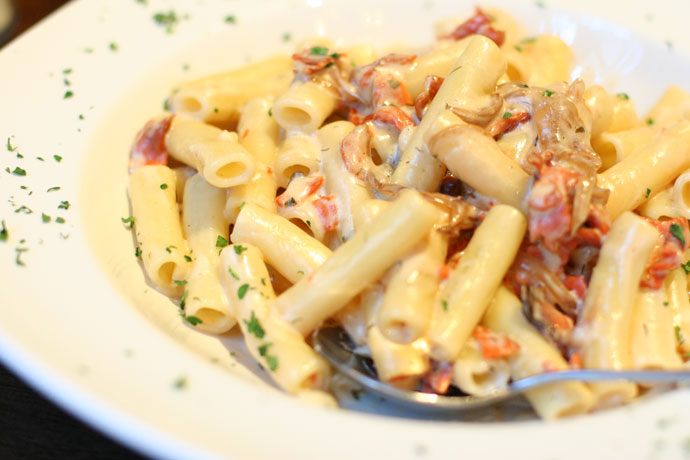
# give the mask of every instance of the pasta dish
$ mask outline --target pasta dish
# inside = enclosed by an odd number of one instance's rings
[[[249,352],[279,386],[294,395],[327,393],[332,383],[332,369],[310,346],[310,335],[324,323],[339,323],[363,352],[371,355],[379,379],[397,387],[441,394],[455,389],[470,395],[486,395],[529,375],[572,368],[621,369],[687,368],[690,357],[690,301],[688,295],[690,228],[690,93],[671,86],[645,117],[638,117],[631,97],[570,78],[573,51],[556,35],[525,36],[516,20],[502,12],[477,10],[470,19],[440,23],[436,42],[420,49],[379,54],[369,44],[338,48],[323,39],[300,44],[292,56],[277,55],[235,70],[182,83],[171,90],[166,111],[145,124],[132,143],[128,191],[132,216],[123,220],[136,233],[136,251],[152,284],[179,304],[181,319],[196,329],[217,335],[239,327]],[[604,383],[563,382],[528,391],[526,397],[542,418],[563,417],[630,402],[646,389],[627,380]]]

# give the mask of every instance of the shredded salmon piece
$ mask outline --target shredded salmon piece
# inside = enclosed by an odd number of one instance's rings
[[[651,289],[660,289],[668,273],[672,270],[680,266],[683,261],[683,253],[687,249],[690,242],[690,231],[687,220],[683,218],[677,218],[664,221],[660,221],[644,218],[659,230],[660,235],[650,257],[645,271],[641,280],[640,285]]]
[[[339,222],[337,206],[334,195],[327,196],[321,197],[313,201],[313,204],[320,218],[325,232],[334,231],[337,227]]]
[[[581,355],[577,352],[573,352],[570,357],[569,360],[569,364],[571,369],[582,369],[583,367],[583,361]]]
[[[545,247],[554,252],[558,250],[560,241],[570,233],[572,208],[570,194],[579,178],[578,174],[562,168],[552,167],[544,167],[541,176],[535,183],[528,199],[529,213],[529,238],[532,243],[541,237]]]
[[[144,165],[166,165],[168,160],[168,153],[165,144],[165,137],[170,128],[174,116],[172,115],[161,119],[153,119],[147,122],[143,128],[138,132],[130,152],[130,159],[129,166],[130,172]]]
[[[521,112],[517,113],[513,113],[507,118],[500,118],[497,122],[493,124],[489,130],[490,135],[495,138],[499,137],[510,131],[514,130],[519,124],[531,120],[531,115],[527,112]]]
[[[473,337],[478,341],[482,355],[486,359],[499,359],[508,357],[516,353],[520,350],[520,346],[515,342],[506,336],[492,331],[484,326],[479,325],[474,328]]]
[[[447,393],[452,380],[453,368],[452,363],[445,362],[441,363],[435,362],[432,367],[432,370],[424,376],[422,380],[423,384],[422,389],[423,392],[439,394],[443,394]]]
[[[392,106],[385,106],[376,110],[370,115],[364,118],[362,122],[372,121],[376,121],[393,126],[400,131],[409,126],[414,126],[414,121],[400,108]]]
[[[423,91],[417,96],[414,102],[415,112],[419,120],[423,117],[424,111],[434,98],[442,84],[444,80],[444,78],[434,75],[428,75],[425,80]]]
[[[306,49],[301,52],[293,54],[292,58],[295,62],[295,73],[300,74],[311,75],[324,69],[334,65],[337,59],[345,56],[344,53],[333,53],[321,55],[319,54],[311,54],[311,49]]]
[[[505,40],[505,32],[496,30],[490,25],[492,18],[483,12],[480,8],[476,8],[476,12],[474,16],[458,26],[453,32],[442,38],[448,38],[456,40],[459,40],[473,34],[477,34],[485,36],[493,41],[499,46],[501,46]]]
[[[438,278],[441,280],[445,280],[449,278],[452,272],[452,268],[447,264],[442,264],[438,269]]]

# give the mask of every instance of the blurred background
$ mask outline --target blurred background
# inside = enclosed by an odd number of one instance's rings
[[[84,460],[144,460],[140,456],[104,437],[63,411],[28,387],[0,363],[0,460],[51,460],[55,459]],[[0,0],[0,53],[5,45],[36,23],[67,2],[67,0]]]
[[[66,0],[0,0],[0,46],[2,46],[48,14],[67,2]]]

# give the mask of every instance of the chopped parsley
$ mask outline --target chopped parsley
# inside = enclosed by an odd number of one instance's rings
[[[132,229],[135,221],[133,216],[130,216],[126,218],[121,218],[122,223],[125,224],[129,224],[129,228]]]
[[[193,326],[203,323],[203,321],[199,318],[195,316],[190,316],[184,315],[183,318],[189,323]]]
[[[0,220],[0,241],[5,242],[7,241],[8,237],[8,231],[4,220]]]
[[[249,285],[245,283],[246,284],[242,284],[238,289],[237,294],[239,299],[243,299],[249,289]]]
[[[284,32],[282,36],[282,40],[283,42],[287,42],[291,40],[292,37],[290,32]]]
[[[48,215],[44,213],[43,212],[41,218],[43,223],[49,223],[51,221],[51,217]]]
[[[538,38],[531,36],[533,37],[527,37],[522,39],[521,42],[521,43],[525,44],[530,43],[534,43],[537,39]]]
[[[272,108],[269,108],[268,112],[268,116],[271,117],[272,117]]]
[[[27,214],[32,214],[33,212],[31,209],[24,205],[19,206],[14,212],[17,213],[21,213],[19,212],[29,215]]]
[[[266,284],[265,278],[261,278],[261,284],[265,286]]]
[[[160,189],[164,190],[168,188],[168,185],[165,183],[164,183],[160,185]]]
[[[59,191],[61,188],[59,186],[55,186],[55,187],[48,188],[47,191],[48,192]]]
[[[649,197],[651,193],[651,189],[649,188],[647,188],[645,194],[645,199],[649,198]]]
[[[188,262],[191,262],[192,260],[192,258],[190,256],[186,255],[184,255],[184,259]]]
[[[12,146],[11,142],[11,138],[9,136],[7,139],[7,150],[11,152],[13,152],[17,150],[17,148],[16,146]]]
[[[67,68],[62,70],[62,73],[66,75],[71,73],[72,71],[72,69],[71,68]]]
[[[545,6],[544,2],[540,1],[536,1],[535,4],[538,8],[544,9],[545,7]]]
[[[257,338],[261,339],[265,336],[265,332],[258,319],[255,315],[254,311],[252,310],[249,320],[243,320],[247,327],[247,332],[256,336]]]
[[[502,118],[505,119],[510,119],[512,117],[512,113],[510,112],[505,112]]]
[[[181,310],[184,310],[186,305],[186,301],[188,296],[188,292],[189,291],[185,290],[180,300],[180,304],[179,305]]]
[[[389,79],[388,82],[389,86],[394,89],[398,88],[400,85],[401,84],[397,81],[392,79]]]
[[[679,345],[684,343],[684,338],[682,334],[682,331],[680,326],[675,326],[674,329],[676,338]]]
[[[240,255],[243,252],[247,250],[247,247],[246,247],[239,245],[234,245],[233,248],[236,254]]]
[[[625,93],[619,93],[618,92],[617,97],[623,100],[629,100],[629,95]]]
[[[328,47],[314,46],[310,49],[310,54],[315,55],[326,56],[328,53]]]
[[[113,51],[118,51],[119,47],[116,42],[110,42],[109,47],[110,50]]]
[[[60,162],[62,161],[62,157],[59,155],[53,155],[54,160],[59,163]]]
[[[664,307],[668,307],[669,305],[669,301],[664,301],[663,304]]]
[[[166,33],[170,34],[174,32],[174,27],[178,24],[179,20],[174,10],[171,10],[166,13],[160,12],[153,15],[153,19],[156,24],[165,28]]]
[[[310,220],[306,220],[306,224],[310,227],[311,227],[311,223]]]
[[[278,367],[278,357],[268,354],[268,350],[273,344],[269,342],[262,345],[258,347],[258,351],[260,356],[264,357],[268,366],[271,371],[275,371]]]
[[[228,241],[227,239],[220,235],[218,235],[217,238],[216,243],[216,247],[222,248],[227,246],[228,245]]]
[[[671,235],[672,235],[679,240],[683,248],[684,247],[686,242],[684,236],[683,228],[679,225],[675,223],[670,226],[670,231]]]
[[[178,286],[183,286],[187,284],[187,280],[173,280],[174,284]]]
[[[240,279],[239,275],[230,267],[228,267],[228,271],[229,273],[234,279],[239,281]]]
[[[67,99],[73,97],[74,94],[73,91],[69,90],[65,92],[63,96],[63,99]]]
[[[653,125],[655,122],[653,118],[650,117],[646,119],[646,124],[649,126]]]
[[[553,91],[547,90],[545,90],[542,94],[544,95],[542,96],[551,97],[553,95]]]
[[[690,261],[687,262],[683,264],[682,262],[680,266],[682,267],[686,275],[690,274]]]
[[[22,176],[26,176],[26,171],[23,169],[19,167],[15,167],[15,168],[12,172],[13,175]]]
[[[229,15],[225,17],[224,21],[225,23],[234,24],[236,23],[236,17],[233,15]]]
[[[442,307],[444,311],[448,311],[448,301],[444,299],[443,301],[442,299]]]
[[[58,204],[58,209],[63,209],[67,210],[70,208],[70,204],[69,201],[61,201],[59,205]]]
[[[183,389],[187,387],[188,383],[186,377],[178,377],[173,383],[173,387],[176,389]]]
[[[170,254],[172,253],[172,249],[176,249],[176,246],[172,245],[169,246],[165,248],[166,252],[168,252]]]
[[[62,224],[65,223],[65,219],[62,217],[56,217],[55,222],[58,223]]]
[[[45,161],[44,158],[43,158],[39,156],[37,156],[36,159],[43,162]]]
[[[141,258],[142,252],[142,250],[138,247],[136,247],[135,250],[135,257],[140,258]]]
[[[514,45],[514,49],[519,52],[522,52],[523,50],[521,46],[519,45]]]
[[[28,251],[30,249],[26,248],[17,247],[16,249],[15,247],[16,256],[15,261],[16,265],[21,266],[25,266],[25,264],[21,257],[23,253]]]

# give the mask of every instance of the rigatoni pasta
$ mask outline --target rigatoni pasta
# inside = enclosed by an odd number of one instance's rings
[[[154,118],[138,133],[131,151],[129,191],[138,255],[150,280],[165,294],[178,300],[185,324],[213,334],[239,328],[248,351],[279,386],[292,394],[317,396],[328,389],[331,369],[310,346],[312,331],[338,323],[371,361],[380,380],[396,387],[439,394],[457,391],[471,395],[487,395],[527,376],[573,368],[638,369],[682,368],[690,359],[690,302],[687,289],[690,270],[690,127],[687,91],[672,86],[642,122],[629,95],[569,78],[574,54],[557,36],[524,36],[517,22],[504,13],[478,10],[467,22],[445,22],[435,43],[416,52],[378,55],[371,45],[337,48],[324,39],[302,43],[291,56],[276,56],[246,67],[179,85],[169,97],[169,112]],[[646,388],[626,381],[592,384],[573,381],[553,384],[525,393],[538,416],[548,419],[582,413],[631,400]]]

